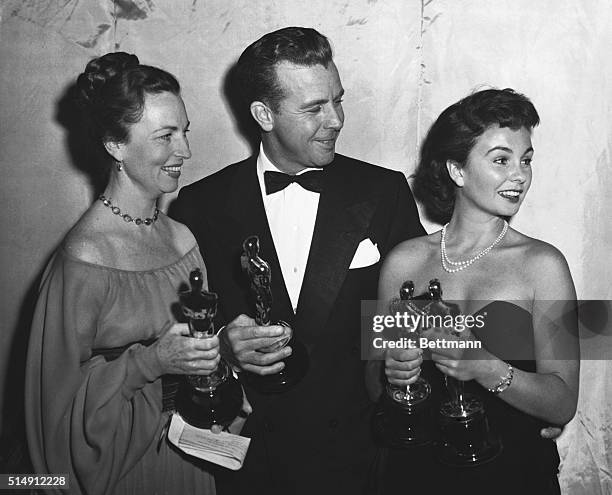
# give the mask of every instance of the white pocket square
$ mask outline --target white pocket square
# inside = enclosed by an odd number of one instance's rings
[[[362,240],[358,246],[349,268],[350,269],[362,268],[365,267],[370,266],[376,263],[380,260],[380,254],[377,247],[377,244],[373,244],[369,238]]]

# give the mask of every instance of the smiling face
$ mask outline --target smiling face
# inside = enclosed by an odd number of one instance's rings
[[[533,153],[530,130],[524,127],[516,130],[495,125],[488,128],[476,141],[468,156],[465,165],[456,171],[455,182],[460,186],[457,192],[457,204],[471,205],[498,216],[512,216],[518,211],[530,186],[532,178],[531,164]]]
[[[125,173],[130,181],[149,196],[156,197],[163,193],[172,192],[177,189],[183,160],[191,158],[191,154],[186,134],[188,130],[189,123],[183,101],[180,96],[167,92],[157,94],[146,94],[142,118],[138,122],[130,126],[127,142],[118,144],[117,148],[119,159],[123,160]]]
[[[262,139],[266,153],[273,163],[281,170],[291,175],[309,167],[324,167],[334,159],[336,141],[343,126],[344,114],[342,107],[342,98],[344,91],[335,64],[331,62],[326,69],[323,65],[303,66],[282,62],[277,65],[276,70],[278,81],[284,92],[284,96],[280,102],[278,111],[268,110],[269,120],[263,124],[257,119],[263,130]]]

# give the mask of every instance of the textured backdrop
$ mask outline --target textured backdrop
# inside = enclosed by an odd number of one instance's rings
[[[142,62],[160,66],[174,73],[181,82],[192,127],[190,137],[193,155],[181,180],[185,185],[249,154],[248,141],[242,136],[225,95],[224,79],[228,69],[245,46],[266,32],[288,25],[313,26],[331,38],[345,90],[346,123],[338,147],[340,152],[410,174],[414,168],[419,144],[432,121],[442,109],[482,84],[513,88],[532,97],[543,122],[534,134],[534,181],[527,199],[513,223],[519,230],[560,247],[569,261],[580,299],[612,299],[610,248],[612,238],[610,211],[612,123],[612,4],[607,0],[463,0],[113,0],[4,0],[0,12],[0,164],[3,176],[0,186],[1,256],[0,288],[0,409],[5,430],[16,425],[26,339],[37,279],[51,251],[92,201],[98,181],[65,103],[67,90],[89,59],[115,49],[136,53]],[[612,494],[612,410],[611,403],[612,367],[608,361],[585,361],[582,365],[579,412],[558,442],[563,460],[561,479],[565,494]]]

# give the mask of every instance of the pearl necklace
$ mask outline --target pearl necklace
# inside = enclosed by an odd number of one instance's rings
[[[134,218],[126,213],[122,214],[120,208],[116,206],[111,203],[111,198],[107,198],[103,195],[101,195],[97,198],[107,207],[110,208],[113,214],[121,216],[125,222],[129,223],[132,222],[138,225],[143,225],[149,226],[156,222],[158,218],[159,212],[158,208],[156,207],[152,218],[147,217],[144,220],[138,217]]]
[[[501,232],[493,242],[493,243],[473,257],[468,260],[460,261],[451,261],[448,257],[446,249],[446,231],[448,223],[443,226],[441,234],[440,246],[441,254],[441,262],[444,270],[449,273],[456,273],[468,267],[476,261],[490,252],[494,246],[498,244],[503,239],[509,227],[508,221],[504,220],[504,225]]]

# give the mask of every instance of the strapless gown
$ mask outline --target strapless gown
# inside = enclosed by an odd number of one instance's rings
[[[487,391],[474,381],[468,381],[465,386],[466,392],[476,395],[483,401],[490,428],[498,434],[503,445],[502,451],[495,459],[479,466],[459,468],[443,465],[435,457],[435,445],[405,449],[380,448],[372,474],[371,493],[384,494],[419,493],[452,495],[477,494],[547,495],[560,493],[557,477],[559,458],[555,442],[541,438],[540,431],[546,423],[515,408]],[[520,353],[511,353],[522,360],[508,360],[514,367],[530,372],[535,372],[532,316],[528,311],[514,304],[503,301],[493,301],[476,313],[485,315],[485,327],[475,332],[486,348],[497,355],[507,356],[509,348],[516,349],[519,341],[521,346]],[[424,361],[421,373],[432,385],[432,414],[437,415],[441,401],[447,397],[442,373],[437,370],[431,361]]]

